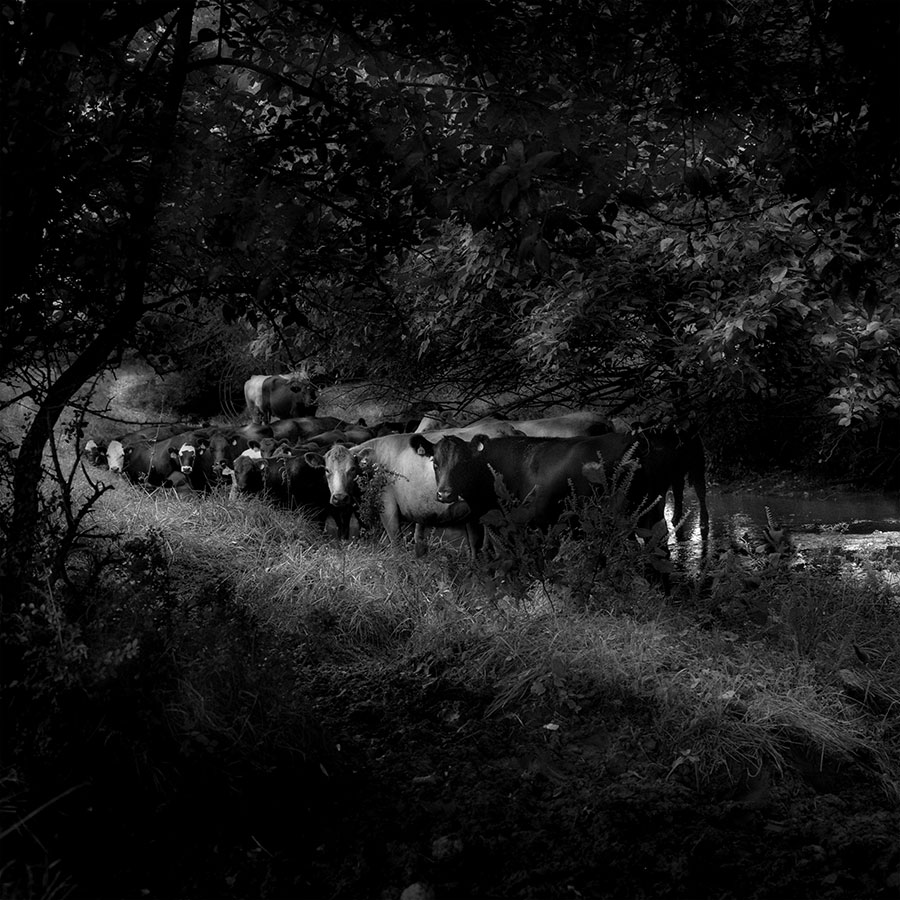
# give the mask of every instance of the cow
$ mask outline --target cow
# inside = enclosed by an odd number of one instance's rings
[[[98,467],[107,463],[107,445],[103,443],[99,443],[93,439],[89,439],[85,444],[82,451],[84,456],[91,465]]]
[[[252,442],[257,442],[272,436],[271,427],[255,425],[247,425],[242,427],[214,429],[201,437],[197,442],[197,452],[200,458],[200,471],[197,482],[207,487],[221,483],[226,476],[226,470],[233,468],[234,461],[241,453],[249,448]]]
[[[195,464],[195,434],[191,432],[155,442],[144,440],[131,442],[123,448],[121,467],[116,469],[111,466],[111,471],[119,471],[132,483],[141,484],[149,488],[162,486],[171,473],[180,472],[189,478]]]
[[[523,503],[524,516],[517,522],[545,529],[559,522],[569,496],[588,497],[595,496],[598,484],[612,484],[614,468],[626,458],[638,463],[628,483],[627,501],[633,508],[640,508],[639,527],[650,530],[660,523],[665,527],[664,509],[666,492],[670,483],[669,460],[664,447],[655,453],[638,436],[610,433],[601,436],[582,438],[487,437],[479,434],[468,441],[451,435],[433,443],[420,434],[410,438],[413,449],[434,464],[437,501],[455,506],[462,500],[467,504],[474,519],[479,519],[492,510],[502,508],[495,481],[498,476],[512,499]],[[671,590],[668,575],[664,570],[660,574],[666,594]],[[605,471],[605,478],[597,476],[601,464]]]
[[[373,427],[374,433],[373,437],[380,437],[392,434],[414,433],[421,422],[420,418],[400,421],[384,421]]]
[[[586,437],[603,435],[613,431],[613,426],[609,419],[602,414],[588,411],[578,411],[555,416],[525,420],[512,420],[511,424],[528,437]]]
[[[677,540],[685,540],[683,503],[685,478],[694,489],[698,502],[701,540],[706,543],[709,533],[709,516],[706,498],[705,453],[701,437],[695,432],[682,432],[672,428],[651,428],[634,433],[635,437],[646,444],[646,458],[644,465],[649,469],[662,472],[668,479],[667,489],[671,488],[673,496],[673,523]]]
[[[608,469],[618,463],[631,448],[635,448],[641,463],[631,483],[630,494],[639,503],[644,497],[653,504],[650,522],[661,519],[660,495],[664,496],[667,485],[660,474],[645,467],[639,440],[631,435],[614,434],[585,438],[489,437],[479,433],[468,441],[452,435],[433,443],[425,435],[414,435],[410,440],[412,450],[433,463],[436,483],[436,500],[450,505],[465,500],[473,517],[478,518],[501,505],[495,490],[494,474],[499,475],[510,494],[517,501],[530,500],[529,519],[531,524],[546,528],[558,521],[571,490],[578,496],[593,495],[595,482],[589,471],[601,458]]]
[[[267,437],[259,441],[259,445],[261,457],[266,458],[282,455],[291,455],[293,449],[293,445],[290,441],[282,440],[278,440],[272,437]]]
[[[192,497],[195,493],[194,489],[186,475],[179,471],[174,471],[162,482],[162,489],[173,490],[177,498],[183,500]]]
[[[426,527],[445,527],[465,523],[470,552],[474,553],[480,536],[477,524],[472,522],[469,508],[463,503],[456,506],[441,503],[436,500],[433,467],[411,447],[409,432],[381,436],[349,448],[341,444],[335,444],[324,454],[306,453],[307,463],[324,467],[332,505],[339,508],[352,508],[361,464],[381,471],[385,479],[380,496],[381,522],[392,544],[398,547],[401,537],[401,521],[414,522],[414,544],[416,557],[427,553]],[[471,429],[455,429],[444,432],[431,432],[427,436],[437,441],[443,434],[472,435]],[[515,429],[508,423],[498,423],[495,433],[515,433]]]
[[[244,383],[244,395],[247,409],[254,424],[268,424],[273,417],[280,419],[314,415],[316,411],[316,389],[303,372],[280,375],[253,375]]]
[[[234,481],[236,492],[244,495],[259,494],[279,506],[302,511],[324,527],[329,516],[334,520],[339,538],[349,539],[352,510],[348,507],[335,507],[331,505],[328,485],[321,467],[310,465],[303,454],[289,456],[266,458],[253,458],[242,455],[235,460]]]
[[[125,448],[130,445],[142,443],[152,444],[186,432],[190,429],[183,424],[160,424],[129,433],[111,441],[106,448],[107,465],[112,473],[119,474],[123,471],[125,454]]]
[[[301,438],[314,436],[323,432],[339,428],[346,423],[336,417],[299,416],[277,420],[271,423],[272,436],[278,439],[295,441]]]

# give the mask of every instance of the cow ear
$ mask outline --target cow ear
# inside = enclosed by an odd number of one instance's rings
[[[230,439],[230,444],[234,447],[238,444],[239,438],[236,436]]]
[[[173,447],[169,447],[168,451],[168,455],[170,459],[177,460],[179,459],[179,454],[177,450]]]
[[[421,434],[416,433],[410,437],[410,445],[418,455],[430,458],[433,458],[434,447],[432,443]]]
[[[131,456],[134,450],[134,446],[128,446],[123,449],[123,459],[126,460]]]
[[[254,440],[248,441],[248,448],[251,449],[256,450],[260,449],[260,443]]]
[[[209,440],[205,438],[197,443],[197,452],[202,453],[209,448]]]
[[[372,451],[372,447],[367,447],[353,454],[358,462],[369,462]]]
[[[489,439],[487,435],[481,434],[477,434],[470,440],[470,446],[474,454],[479,454],[484,451]]]
[[[304,454],[304,459],[309,466],[313,468],[321,468],[325,466],[323,457],[318,452],[308,452]]]

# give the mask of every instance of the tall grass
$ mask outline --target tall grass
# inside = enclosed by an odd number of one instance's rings
[[[231,502],[221,496],[187,503],[134,491],[105,506],[109,528],[125,533],[149,531],[164,535],[173,583],[184,598],[225,589],[267,629],[296,640],[310,658],[378,666],[386,661],[441,655],[456,680],[492,695],[486,714],[499,715],[539,701],[553,705],[576,725],[587,706],[579,697],[598,696],[650,704],[656,749],[646,764],[657,773],[689,768],[696,786],[734,778],[765,763],[782,772],[799,746],[816,749],[823,759],[847,760],[857,753],[875,754],[875,731],[864,723],[859,705],[848,702],[834,673],[839,664],[848,665],[854,642],[873,645],[872,629],[882,636],[883,682],[899,669],[896,638],[890,640],[884,626],[898,619],[896,603],[872,603],[876,572],[865,585],[839,580],[832,570],[773,568],[766,589],[767,618],[762,629],[750,618],[744,635],[732,615],[717,626],[672,602],[641,579],[629,585],[616,572],[616,601],[588,608],[573,599],[567,580],[505,595],[494,581],[486,591],[462,554],[437,548],[424,561],[372,541],[330,541],[300,516],[253,501]],[[737,576],[719,581],[717,606],[745,605]],[[761,602],[752,590],[749,603]]]

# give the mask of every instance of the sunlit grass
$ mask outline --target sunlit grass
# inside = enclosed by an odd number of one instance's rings
[[[380,678],[387,664],[402,667],[424,657],[438,658],[456,681],[491,697],[484,710],[487,718],[519,713],[537,704],[555,709],[562,736],[583,726],[597,701],[641,708],[650,718],[633,727],[646,734],[634,765],[653,777],[681,779],[695,787],[733,782],[764,767],[783,774],[801,756],[842,764],[862,755],[896,771],[900,747],[879,745],[880,728],[844,695],[836,670],[853,646],[875,622],[867,603],[873,584],[839,583],[814,571],[776,574],[760,593],[740,594],[739,578],[716,583],[715,611],[748,602],[767,605],[767,626],[742,633],[726,615],[721,626],[709,621],[709,603],[682,607],[639,578],[631,586],[607,588],[604,601],[587,610],[556,585],[538,584],[515,596],[484,590],[463,553],[435,545],[423,560],[371,538],[339,543],[297,512],[275,509],[256,499],[230,499],[225,491],[185,500],[160,490],[151,494],[120,481],[100,500],[92,524],[122,539],[156,533],[166,550],[172,584],[181,598],[199,603],[213,594],[233,597],[265,628],[297,643],[308,660],[349,664]],[[882,643],[880,684],[900,684],[897,638]],[[878,628],[898,616],[882,605]]]

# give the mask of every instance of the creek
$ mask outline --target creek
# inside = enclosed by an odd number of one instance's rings
[[[726,490],[713,486],[708,491],[707,500],[710,516],[710,534],[709,549],[722,550],[748,535],[753,540],[767,524],[767,507],[776,526],[786,528],[795,547],[800,551],[822,548],[839,548],[860,553],[883,548],[900,548],[900,495],[893,493],[858,492],[817,489],[802,491],[790,490],[784,494],[743,490]],[[685,488],[686,542],[678,555],[690,559],[703,555],[695,495],[690,487]],[[667,509],[667,517],[671,523],[672,505],[670,499]]]

